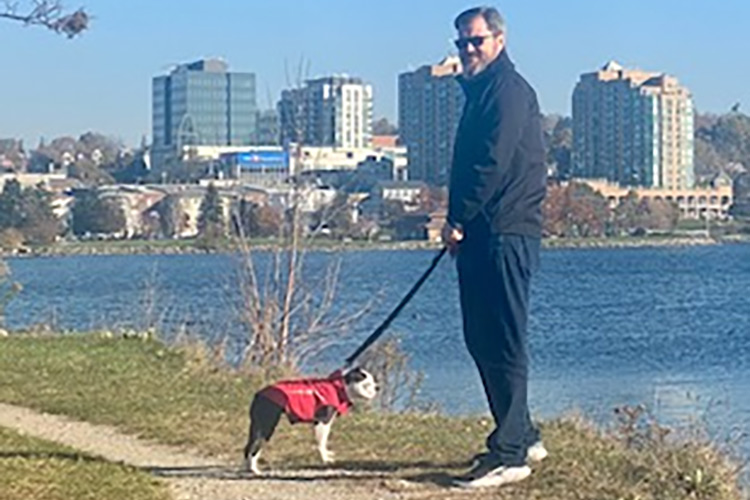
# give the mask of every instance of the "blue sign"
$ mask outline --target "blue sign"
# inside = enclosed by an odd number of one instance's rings
[[[281,150],[274,151],[262,150],[252,150],[244,152],[222,155],[222,160],[238,167],[244,171],[258,172],[269,171],[274,171],[278,172],[288,170],[289,164],[289,157],[288,152]]]

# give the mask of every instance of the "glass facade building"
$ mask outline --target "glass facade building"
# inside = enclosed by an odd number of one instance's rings
[[[181,151],[183,147],[195,145],[230,146],[252,145],[257,134],[256,127],[257,114],[255,74],[229,72],[227,64],[220,60],[208,59],[178,66],[170,74],[154,77],[152,84],[152,121],[153,145],[155,151]]]

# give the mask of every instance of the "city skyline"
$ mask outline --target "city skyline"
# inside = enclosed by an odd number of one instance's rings
[[[150,80],[173,65],[216,55],[230,62],[230,70],[257,74],[259,109],[274,107],[286,85],[285,65],[292,76],[301,60],[306,62],[305,79],[344,73],[361,78],[374,86],[374,115],[396,123],[398,74],[438,62],[451,52],[452,18],[470,3],[451,0],[436,1],[427,9],[386,0],[375,5],[352,5],[332,0],[314,6],[291,1],[268,5],[233,5],[229,2],[181,3],[177,13],[174,1],[153,5],[142,0],[122,4],[93,0],[85,3],[95,18],[90,30],[76,40],[65,40],[46,32],[8,23],[0,24],[0,44],[13,47],[6,60],[13,78],[0,79],[3,113],[13,118],[0,123],[0,137],[23,138],[28,148],[35,147],[40,137],[75,136],[92,129],[122,139],[127,145],[137,145],[143,135],[150,137]],[[741,29],[742,10],[750,15],[750,5],[731,1],[720,5],[680,5],[679,9],[637,1],[625,5],[604,5],[588,0],[569,5],[541,2],[531,5],[510,2],[497,5],[509,21],[509,53],[538,91],[544,113],[570,115],[572,90],[580,74],[614,59],[629,67],[675,75],[693,94],[698,112],[727,112],[736,101],[750,106],[749,68],[736,62],[742,60],[742,47],[750,45],[750,35]]]

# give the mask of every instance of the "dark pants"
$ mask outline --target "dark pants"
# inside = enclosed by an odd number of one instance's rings
[[[529,413],[527,398],[528,364],[527,331],[530,279],[539,266],[540,238],[516,235],[493,235],[464,241],[461,245],[457,259],[464,332],[467,347],[478,368],[496,427],[487,439],[487,447],[504,465],[513,466],[524,464],[528,447],[540,439],[539,431],[532,424]]]

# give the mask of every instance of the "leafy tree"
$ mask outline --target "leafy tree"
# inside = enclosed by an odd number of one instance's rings
[[[327,228],[333,237],[340,238],[352,235],[353,223],[351,213],[351,207],[348,200],[348,196],[344,193],[338,193],[330,204],[323,207],[312,215],[312,227],[316,230],[323,228]]]
[[[144,159],[143,150],[135,154],[125,154],[120,158],[113,169],[109,173],[117,183],[132,184],[139,184],[151,177],[153,181],[162,179],[154,179]]]
[[[741,173],[735,180],[734,185],[734,191],[733,204],[730,210],[733,217],[746,221],[750,221],[750,173]]]
[[[213,240],[225,236],[225,225],[223,204],[217,189],[212,182],[208,187],[205,195],[201,203],[198,221],[198,229],[199,235],[207,240]]]
[[[553,114],[542,116],[542,128],[546,150],[546,163],[556,171],[556,177],[563,180],[571,178],[571,153],[573,140],[572,125],[572,119],[569,117],[565,117]]]
[[[78,140],[77,148],[78,152],[82,153],[93,160],[92,156],[96,150],[101,154],[101,164],[106,165],[111,165],[116,163],[120,152],[124,149],[121,143],[100,133],[90,131],[81,135]]]
[[[31,152],[27,170],[32,173],[47,173],[54,170],[56,163],[54,159],[49,154],[43,150],[38,149]]]
[[[696,176],[699,181],[707,179],[722,171],[728,162],[726,158],[719,154],[714,145],[707,139],[701,136],[696,136],[694,143],[694,163]]]
[[[374,122],[372,128],[374,135],[398,135],[398,129],[395,125],[391,124],[387,118],[383,117]]]
[[[448,190],[444,187],[430,186],[427,188],[421,190],[418,198],[419,210],[423,212],[430,213],[438,210],[447,208],[448,196]]]
[[[392,226],[395,221],[402,217],[405,213],[404,203],[399,200],[387,199],[389,200],[384,200],[381,207],[380,218],[383,223],[387,225]]]
[[[27,243],[38,244],[50,244],[54,242],[61,231],[61,226],[59,221],[53,212],[49,193],[39,188],[25,189],[23,199],[24,215],[23,222],[19,228],[23,234]]]
[[[178,197],[174,195],[167,195],[155,205],[159,218],[160,230],[163,236],[167,238],[173,238],[179,235],[185,227],[185,215],[180,205]]]
[[[610,215],[606,199],[600,194],[587,185],[572,182],[566,185],[559,185],[550,187],[543,205],[544,223],[544,231],[546,235],[564,237],[597,237],[604,236],[607,232]]]
[[[746,168],[750,168],[750,117],[739,112],[733,112],[719,116],[706,114],[695,114],[695,157],[694,162],[698,179],[707,179],[726,169],[729,164],[742,164]],[[727,172],[733,174],[737,172]]]
[[[24,203],[23,190],[20,184],[17,180],[13,179],[5,183],[0,199],[0,229],[13,228],[19,228],[23,223],[23,211]]]
[[[742,163],[747,166],[750,165],[750,117],[740,113],[730,113],[720,117],[715,126],[711,132],[711,137],[715,148],[730,161]]]
[[[265,204],[258,204],[243,199],[240,201],[239,210],[239,224],[241,224],[241,234],[247,237],[268,237],[278,235],[283,222],[281,214],[276,210]],[[235,233],[239,235],[240,231],[235,220]]]
[[[114,234],[123,231],[126,225],[125,215],[121,206],[114,199],[100,198],[95,191],[87,190],[77,193],[72,212],[72,230],[75,235],[80,236],[87,234]]]
[[[669,232],[675,229],[679,220],[679,208],[675,203],[660,199],[651,199],[645,201],[646,211],[645,227],[649,229]]]
[[[205,177],[211,167],[211,162],[188,159],[184,161],[174,158],[170,158],[164,162],[163,166],[158,170],[151,170],[149,174],[145,177],[146,182],[157,183],[196,183],[201,179]]]
[[[661,199],[639,199],[633,190],[616,206],[613,215],[613,226],[619,233],[637,233],[644,230],[672,231],[676,226],[679,218],[679,209],[675,204]]]
[[[26,155],[24,149],[22,140],[10,139],[0,139],[0,157],[4,158],[5,161],[11,163],[11,169],[16,172],[23,171],[26,166]]]
[[[110,172],[114,174],[121,168],[127,167],[126,159],[122,153],[123,147],[121,143],[102,134],[94,132],[86,132],[77,139],[70,136],[57,137],[47,145],[43,141],[31,154],[29,165],[29,171],[43,173],[66,167],[69,176],[80,180],[88,186],[94,186],[113,183],[114,179]]]
[[[613,223],[615,230],[621,233],[625,232],[629,232],[643,227],[643,207],[635,191],[631,190],[618,204],[613,213]]]
[[[101,169],[91,160],[87,158],[79,158],[69,168],[68,173],[70,177],[78,179],[86,185],[91,187],[105,185],[114,183],[114,178],[106,172]]]
[[[48,244],[54,242],[60,230],[59,222],[53,212],[50,203],[50,194],[39,188],[33,188],[23,189],[16,179],[7,182],[0,196],[0,230],[14,229],[20,233],[24,242],[40,244]]]
[[[547,159],[550,164],[555,164],[558,178],[564,179],[568,179],[572,176],[571,154],[573,143],[572,118],[566,117],[559,120],[553,129],[548,148]]]
[[[163,235],[161,228],[161,222],[158,213],[152,210],[152,211],[143,212],[141,216],[139,232],[139,237],[143,239],[150,240],[157,238]]]

